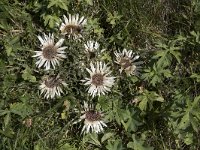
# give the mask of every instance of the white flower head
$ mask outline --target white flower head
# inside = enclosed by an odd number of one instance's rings
[[[87,41],[85,45],[84,43],[85,51],[85,53],[93,53],[97,51],[99,47],[99,43],[95,41]]]
[[[60,28],[61,34],[66,35],[70,38],[71,37],[75,38],[73,39],[78,39],[82,37],[81,33],[84,26],[85,24],[86,26],[87,21],[84,16],[83,16],[79,18],[79,14],[73,15],[69,14],[68,18],[64,15],[63,14],[64,20],[64,22],[62,22]]]
[[[98,42],[90,40],[91,41],[87,41],[85,45],[84,43],[85,51],[84,49],[85,54],[89,57],[87,58],[94,58],[98,53],[99,46],[100,46]]]
[[[84,78],[86,79],[81,81],[86,83],[83,84],[89,86],[88,89],[88,93],[93,97],[97,95],[100,96],[101,94],[105,95],[109,90],[110,92],[111,87],[114,85],[114,81],[115,77],[109,75],[111,74],[110,67],[106,67],[108,66],[106,64],[101,62],[97,62],[95,66],[93,65],[95,64],[91,63],[90,64],[91,69],[86,68],[86,69],[89,73],[90,74],[90,78]]]
[[[59,77],[59,75],[56,76],[49,76],[45,78],[39,87],[40,91],[41,89],[41,94],[44,94],[44,98],[49,99],[49,98],[52,99],[56,97],[56,96],[59,97],[61,96],[61,93],[63,93],[62,86],[64,86],[64,87],[68,85]]]
[[[80,116],[79,120],[76,122],[74,124],[83,120],[84,120],[84,125],[82,129],[82,133],[86,133],[93,132],[97,133],[97,134],[104,131],[103,127],[107,127],[108,126],[104,123],[103,118],[103,113],[99,111],[97,111],[91,107],[89,107],[88,103],[84,102],[84,111],[81,111],[82,116]]]
[[[128,50],[124,49],[122,50],[124,51],[120,52],[115,51],[114,53],[116,57],[116,61],[115,62],[121,66],[120,71],[121,74],[124,69],[125,72],[128,76],[133,75],[138,75],[138,71],[142,68],[141,67],[140,65],[144,62],[140,61],[136,61],[139,59],[139,55],[135,55],[132,50]]]
[[[55,45],[54,40],[54,36],[53,34],[49,34],[49,36],[45,34],[44,34],[43,38],[40,36],[38,36],[39,41],[40,39],[41,45],[41,51],[34,51],[37,53],[31,57],[35,57],[37,58],[36,65],[39,68],[43,66],[48,70],[52,67],[51,66],[55,69],[55,66],[60,64],[59,61],[64,60],[62,59],[66,58],[65,52],[64,50],[68,47],[61,47],[64,41],[64,39],[60,39]]]

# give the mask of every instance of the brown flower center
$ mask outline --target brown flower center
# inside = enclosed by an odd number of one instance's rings
[[[122,67],[123,68],[125,69],[131,66],[132,66],[132,62],[131,62],[130,58],[127,58],[125,57],[121,59],[120,64]]]
[[[104,76],[102,74],[98,73],[96,75],[95,73],[92,77],[92,85],[93,83],[96,87],[97,86],[103,85],[103,78]]]
[[[64,29],[64,32],[67,32],[69,34],[73,34],[77,35],[80,34],[82,29],[81,26],[73,25],[66,25]]]
[[[45,58],[47,59],[50,60],[56,57],[57,52],[54,46],[52,45],[48,45],[50,46],[45,47],[42,52],[43,52],[44,59]]]
[[[45,84],[48,88],[52,88],[58,86],[60,84],[60,80],[54,77],[50,77],[49,79],[45,80]]]
[[[101,119],[101,114],[98,112],[93,111],[95,110],[89,110],[91,111],[87,111],[85,112],[86,116],[86,119],[89,121],[97,121]]]

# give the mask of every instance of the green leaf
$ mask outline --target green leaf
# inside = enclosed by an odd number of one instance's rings
[[[127,148],[129,148],[134,149],[134,145],[135,147],[134,142],[130,142],[127,144]]]
[[[22,78],[25,80],[32,82],[36,82],[36,77],[32,75],[32,69],[31,71],[30,67],[27,66],[25,70],[23,71]]]
[[[187,145],[191,145],[193,143],[193,139],[194,135],[191,133],[187,133],[184,139],[184,143]]]
[[[4,123],[6,129],[8,127],[11,120],[11,116],[10,113],[7,113],[5,117],[4,118]]]
[[[67,11],[68,11],[68,7],[69,1],[67,0],[50,0],[50,2],[47,7],[48,8],[55,6]]]
[[[33,112],[32,107],[30,105],[26,105],[23,103],[19,103],[21,102],[17,103],[14,103],[10,105],[10,112],[18,115],[22,117],[23,118],[24,118],[32,114]]]
[[[48,8],[53,7],[51,6],[57,5],[58,1],[56,0],[50,0],[50,2],[47,7]]]
[[[140,102],[139,103],[139,108],[143,111],[147,110],[147,106],[148,102],[147,98],[142,98]]]
[[[175,57],[179,64],[180,62],[181,64],[181,58],[180,60],[181,53],[177,51],[171,50],[170,53]]]
[[[199,43],[199,36],[200,38],[199,32],[195,33],[197,32],[193,31],[189,33],[191,34],[191,35],[195,37],[195,42]]]
[[[44,22],[45,26],[48,25],[49,25],[50,28],[54,28],[57,22],[58,23],[59,22],[59,18],[55,15],[43,15]]]
[[[114,133],[108,132],[110,133],[105,133],[103,137],[102,136],[101,141],[102,143],[110,138],[114,136]]]
[[[169,69],[165,69],[167,70],[163,70],[162,72],[165,77],[168,78],[172,77],[171,72]]]
[[[4,131],[0,130],[0,134],[4,134],[2,135],[5,136],[9,138],[13,138],[15,134],[12,128],[6,128]]]
[[[20,97],[21,102],[26,103],[28,103],[31,97],[32,96],[28,93],[25,93],[21,96]]]
[[[12,37],[9,39],[5,39],[7,40],[5,45],[5,49],[6,49],[7,56],[15,56],[15,54],[13,53],[17,52],[18,49],[21,48],[19,36],[16,36]]]
[[[92,6],[93,4],[93,0],[85,0],[87,3],[88,4]]]
[[[148,105],[150,110],[153,108],[153,102],[156,101],[160,102],[164,102],[164,98],[155,92],[153,91],[149,91],[145,90],[142,94],[143,95],[138,96],[137,98],[139,101],[139,105],[138,105],[141,110],[143,111],[147,110]]]
[[[111,142],[112,141],[108,141],[108,144],[106,146],[107,149],[110,150],[123,150],[123,148],[122,141],[119,139],[116,140]]]
[[[42,141],[37,141],[34,145],[34,150],[49,150],[46,146],[44,142]]]
[[[87,21],[87,25],[85,27],[85,32],[89,33],[93,32],[91,33],[94,33],[98,35],[98,37],[102,37],[102,35],[104,31],[104,29],[100,27],[100,24],[98,19],[97,18],[93,19],[92,18],[88,18]]]
[[[179,129],[185,130],[190,124],[190,114],[188,111],[182,118],[178,126]]]
[[[2,116],[8,113],[10,113],[10,111],[6,109],[7,110],[0,110],[0,116]]]
[[[200,82],[200,74],[194,73],[189,77],[194,78],[196,78],[196,81],[199,82]]]
[[[101,146],[101,144],[98,139],[98,137],[96,133],[90,133],[86,135],[85,135],[83,139],[84,143],[87,142],[93,144],[97,146]]]
[[[66,112],[62,112],[61,115],[61,119],[66,119],[67,117],[66,116]]]
[[[127,145],[127,148],[130,148],[136,150],[152,150],[155,148],[148,146],[144,146],[144,141],[139,139],[136,139],[135,135],[133,134],[132,136],[133,142],[129,142]]]
[[[116,11],[114,11],[114,13],[109,12],[108,15],[108,17],[106,21],[110,23],[112,26],[113,28],[115,26],[117,21],[120,20],[121,16],[122,18],[122,15],[118,15],[118,12]]]
[[[6,70],[6,66],[3,60],[1,58],[0,61],[0,74],[4,74],[6,72],[5,68]]]
[[[102,55],[101,59],[105,61],[111,61],[112,59],[108,52],[104,52]]]
[[[119,113],[120,119],[121,119],[120,121],[127,132],[134,131],[134,132],[137,131],[138,127],[138,126],[142,125],[140,124],[142,123],[137,120],[138,119],[136,115],[136,112],[132,109],[131,111],[127,109],[125,110],[124,110],[120,112]]]
[[[190,118],[191,124],[195,132],[196,130],[197,134],[199,130],[199,120],[195,117],[194,116]]]
[[[11,56],[12,55],[12,51],[13,51],[12,47],[8,46],[5,46],[6,51],[7,55],[7,56]]]
[[[135,76],[130,76],[129,79],[133,82],[131,83],[136,83],[138,80],[139,79]]]
[[[66,3],[64,3],[69,1],[65,1],[65,2],[58,3],[59,8],[63,9],[64,10],[68,11],[68,7]]]
[[[58,150],[78,150],[72,146],[68,143],[65,143],[65,144],[61,146]]]
[[[3,84],[4,86],[4,88],[8,88],[14,85],[17,78],[18,77],[14,74],[6,74],[4,78]]]

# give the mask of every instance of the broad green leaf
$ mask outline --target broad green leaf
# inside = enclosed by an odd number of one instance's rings
[[[191,124],[195,132],[196,131],[198,133],[200,125],[199,122],[199,120],[194,116],[190,118]]]
[[[88,4],[92,6],[93,4],[93,0],[85,0],[87,3]]]
[[[10,113],[7,113],[5,117],[4,118],[4,123],[6,129],[8,127],[11,120],[11,116]]]
[[[0,75],[5,73],[6,71],[6,67],[5,63],[1,58],[0,61]]]
[[[57,150],[78,150],[72,146],[68,143],[67,143],[65,144],[58,148],[60,149]]]
[[[47,7],[48,8],[53,7],[51,6],[55,6],[67,11],[68,11],[68,7],[69,1],[67,0],[50,0],[50,2]]]
[[[30,67],[27,66],[25,70],[23,71],[22,78],[25,80],[32,82],[36,82],[36,77],[32,75],[32,71],[31,71]]]
[[[153,150],[154,148],[153,147],[147,146],[144,145],[144,141],[139,139],[136,139],[135,135],[132,135],[133,142],[129,142],[127,145],[127,148],[130,148],[134,150]]]
[[[139,125],[140,127],[141,123],[140,121],[139,123],[137,116],[135,114],[137,113],[133,110],[129,110],[128,107],[126,110],[122,110],[119,114],[119,115],[121,119],[120,121],[123,126],[127,132],[134,131],[134,132],[137,131]]]
[[[20,97],[21,102],[26,103],[28,103],[31,97],[32,96],[28,93],[25,93],[21,96]]]
[[[129,148],[134,149],[134,145],[135,147],[134,142],[130,142],[127,144],[127,148]]]
[[[14,85],[17,78],[15,74],[6,74],[4,77],[4,81],[3,82],[4,88],[8,88]]]
[[[66,112],[62,112],[61,115],[61,119],[66,119]]]
[[[101,144],[99,140],[98,141],[98,137],[96,133],[91,133],[87,135],[86,138],[86,142],[93,144],[97,146],[101,146]]]
[[[138,80],[139,79],[135,76],[131,76],[129,79],[134,83],[136,83]]]
[[[113,14],[109,12],[108,15],[108,17],[106,21],[110,23],[112,26],[113,28],[115,26],[117,21],[121,19],[120,18],[123,16],[121,15],[119,15],[117,11],[113,11],[115,12]]]
[[[67,7],[68,3],[65,3],[69,1],[64,1],[60,3],[58,3],[58,7],[64,10],[68,11],[68,5]]]
[[[2,116],[6,114],[10,113],[10,111],[6,109],[7,110],[0,110],[0,116]]]
[[[148,100],[145,98],[141,98],[141,101],[139,103],[139,108],[144,111],[147,110],[147,104]]]
[[[38,142],[34,144],[34,150],[49,150],[46,146],[44,142],[42,141],[43,142],[39,141],[36,141]]]
[[[143,94],[137,97],[139,101],[139,103],[138,107],[143,111],[147,110],[148,107],[150,110],[153,108],[153,102],[155,101],[164,102],[164,98],[156,93],[157,92],[152,91],[148,91],[146,90],[142,93]]]
[[[3,134],[1,135],[5,136],[9,138],[13,138],[15,134],[12,128],[8,127],[10,128],[6,128],[4,131],[0,130],[0,135]]]
[[[112,59],[110,55],[108,54],[110,53],[104,52],[102,55],[101,59],[105,61],[111,61]]]
[[[194,78],[196,78],[196,81],[199,82],[200,82],[200,74],[194,73],[189,77]]]
[[[51,6],[58,5],[56,4],[60,1],[56,0],[50,0],[50,2],[47,7],[48,8],[53,7]]]
[[[30,105],[26,105],[23,103],[14,103],[10,105],[10,112],[18,115],[22,117],[23,118],[24,118],[32,114],[33,112],[33,111]]]
[[[188,111],[182,118],[179,124],[178,128],[184,130],[190,125],[190,114]]]
[[[199,32],[195,33],[197,32],[193,31],[189,33],[191,34],[191,35],[195,37],[195,42],[199,43],[199,39],[200,35]]]
[[[114,136],[114,133],[108,132],[110,133],[105,133],[103,137],[102,136],[101,141],[102,143],[110,138]]]
[[[187,145],[191,145],[193,143],[193,139],[194,135],[191,133],[187,133],[184,139],[184,143]]]
[[[116,140],[111,142],[112,141],[108,141],[108,144],[106,146],[107,150],[123,150],[123,148],[122,141],[119,139]]]
[[[43,15],[44,22],[45,26],[48,25],[49,25],[50,28],[54,28],[57,22],[58,23],[60,21],[58,17],[55,15]]]
[[[180,62],[181,64],[181,58],[180,60],[181,54],[181,53],[177,51],[170,51],[171,54],[175,57],[179,64]]]
[[[8,46],[5,46],[6,51],[7,55],[7,56],[11,56],[12,55],[12,51],[13,51],[12,47]]]

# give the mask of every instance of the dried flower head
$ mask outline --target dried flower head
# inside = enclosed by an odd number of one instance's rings
[[[84,102],[84,111],[81,111],[82,116],[80,116],[79,120],[76,122],[75,123],[79,122],[83,120],[84,120],[84,125],[82,129],[82,132],[86,133],[93,132],[98,133],[103,132],[103,127],[107,127],[107,126],[102,119],[103,117],[103,113],[99,111],[94,110],[91,106],[91,104],[89,108],[89,106],[88,103]]]
[[[27,127],[31,127],[32,125],[32,118],[26,118],[22,123]]]
[[[45,33],[44,36],[45,37],[38,36],[39,41],[40,40],[42,47],[41,46],[41,51],[34,51],[37,53],[31,57],[35,57],[39,60],[36,61],[36,66],[39,68],[43,66],[44,65],[47,71],[48,70],[53,66],[54,70],[56,65],[59,65],[59,61],[64,59],[65,57],[66,59],[65,52],[64,50],[68,47],[61,47],[64,41],[64,39],[60,39],[55,45],[54,40],[54,35],[50,33],[48,37]]]
[[[55,76],[49,76],[45,78],[39,87],[40,91],[41,89],[41,94],[44,94],[44,98],[48,98],[46,99],[50,98],[52,99],[57,96],[59,96],[57,97],[61,96],[61,93],[63,93],[62,86],[67,86],[67,85],[59,76],[59,75]]]
[[[87,41],[85,45],[84,43],[85,51],[85,53],[93,53],[97,51],[99,47],[99,43],[96,41]]]
[[[86,83],[83,84],[85,85],[89,85],[89,88],[88,93],[93,97],[97,95],[100,96],[102,93],[103,95],[106,94],[109,90],[110,92],[111,87],[114,85],[114,81],[115,77],[111,76],[110,77],[111,72],[109,67],[104,63],[100,62],[97,62],[95,67],[91,62],[90,65],[91,69],[86,68],[86,69],[89,73],[90,74],[90,78],[84,78],[86,79],[81,81]]]
[[[140,65],[144,62],[140,61],[135,61],[139,59],[139,55],[135,55],[132,50],[128,50],[128,51],[125,49],[124,48],[122,52],[119,52],[115,51],[114,53],[116,57],[116,61],[115,62],[121,66],[120,71],[121,74],[123,70],[124,70],[126,74],[130,76],[131,75],[138,75],[138,71],[142,68],[141,67]]]
[[[79,14],[73,15],[69,14],[68,18],[64,15],[63,14],[64,20],[64,22],[62,22],[60,28],[61,34],[66,35],[70,38],[71,37],[75,38],[73,39],[78,39],[82,37],[81,33],[83,28],[87,21],[83,15],[80,19],[79,16]]]

